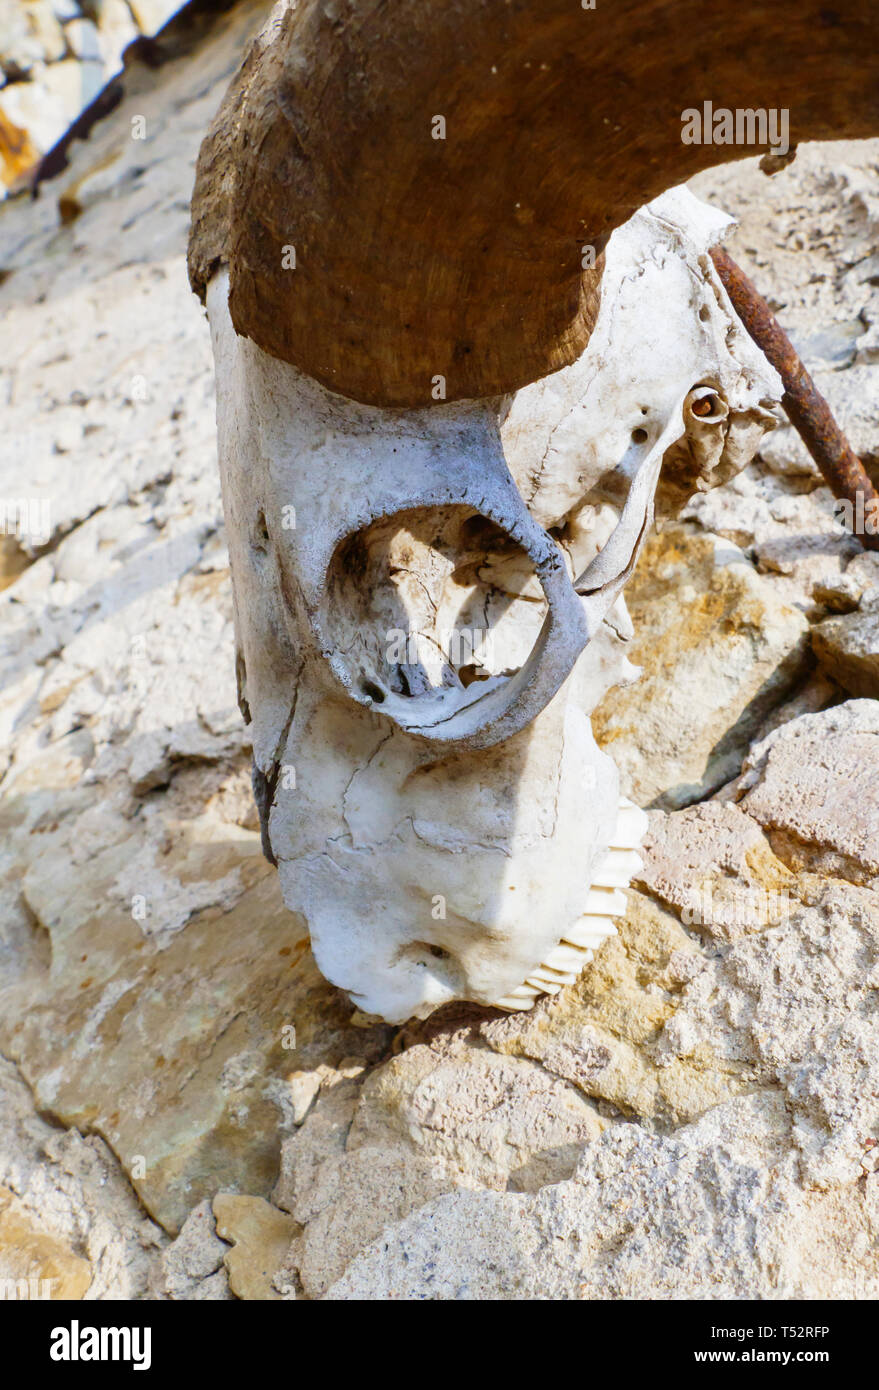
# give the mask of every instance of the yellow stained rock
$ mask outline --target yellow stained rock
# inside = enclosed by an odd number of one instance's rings
[[[231,1290],[241,1299],[251,1301],[279,1300],[282,1295],[272,1286],[272,1279],[284,1262],[292,1240],[300,1232],[300,1226],[295,1220],[260,1197],[220,1192],[214,1199],[213,1208],[219,1236],[233,1245],[224,1258]]]
[[[66,1242],[53,1233],[40,1229],[36,1219],[8,1189],[0,1188],[0,1283],[5,1291],[4,1297],[17,1300],[47,1298],[54,1300],[81,1300],[91,1284],[92,1272],[89,1262],[74,1253]],[[15,1288],[11,1293],[9,1281],[14,1281]]]

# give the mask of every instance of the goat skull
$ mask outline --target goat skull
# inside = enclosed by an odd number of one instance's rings
[[[588,715],[609,687],[637,676],[624,655],[631,629],[622,594],[659,499],[666,509],[744,466],[771,420],[781,383],[736,320],[707,252],[730,220],[678,188],[640,211],[609,239],[598,322],[578,362],[510,396],[416,409],[384,409],[347,400],[236,334],[229,315],[227,272],[215,273],[207,291],[217,373],[220,459],[235,596],[242,710],[252,723],[255,784],[266,852],[278,865],[286,904],[307,918],[318,966],[364,1010],[398,1022],[456,998],[520,1009],[574,978],[622,912],[646,817],[620,798],[615,766],[593,741]],[[659,482],[664,458],[672,478]]]

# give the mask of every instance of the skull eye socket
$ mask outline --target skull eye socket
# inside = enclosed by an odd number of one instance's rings
[[[703,425],[720,423],[729,416],[729,408],[721,393],[713,386],[705,384],[693,387],[685,399],[683,411],[685,426],[690,426],[695,422]]]
[[[467,506],[411,508],[379,519],[343,540],[336,549],[327,578],[326,632],[334,652],[347,672],[354,696],[392,711],[399,702],[458,696],[464,701],[513,676],[527,659],[540,632],[547,610],[546,598],[530,557],[500,526]]]

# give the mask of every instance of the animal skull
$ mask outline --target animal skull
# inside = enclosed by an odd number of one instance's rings
[[[599,316],[587,349],[576,363],[504,399],[470,400],[418,409],[387,409],[346,400],[235,332],[229,313],[227,271],[212,276],[207,297],[216,364],[220,463],[234,586],[241,708],[252,726],[255,786],[266,853],[277,863],[286,904],[307,919],[318,967],[365,1011],[398,1022],[458,998],[517,1010],[574,979],[621,914],[647,818],[620,797],[616,768],[593,740],[588,715],[611,685],[637,677],[624,655],[631,628],[622,593],[653,517],[654,497],[665,511],[744,466],[772,421],[781,382],[738,323],[707,252],[731,220],[677,188],[636,213],[608,242]]]

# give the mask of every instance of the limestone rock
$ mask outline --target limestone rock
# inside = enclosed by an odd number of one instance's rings
[[[88,1272],[88,1299],[144,1297],[168,1243],[162,1230],[148,1219],[110,1149],[98,1136],[63,1131],[36,1115],[32,1096],[11,1063],[0,1057],[0,1187],[15,1195],[14,1212],[49,1244],[75,1256],[72,1266],[66,1254],[62,1265],[82,1284],[84,1262]]]
[[[131,8],[125,0],[85,0],[81,6],[73,0],[0,0],[0,198],[35,168],[41,154],[53,147],[123,65],[123,52],[139,34],[155,35],[182,6],[182,0],[139,0]],[[174,38],[166,39],[165,57],[174,50]]]
[[[37,64],[56,61],[66,52],[63,32],[48,0],[31,0],[26,6],[18,0],[0,0],[0,69],[8,75],[20,77],[28,72]]]
[[[305,1119],[320,1088],[322,1079],[319,1071],[307,1072],[297,1071],[291,1073],[287,1078],[287,1086],[290,1097],[293,1122],[298,1125]]]
[[[803,715],[817,713],[840,703],[845,696],[840,687],[824,675],[819,666],[794,691],[791,696],[772,709],[757,731],[756,741],[760,742],[782,725],[799,718]],[[734,798],[738,782],[738,777],[714,794],[713,800],[728,800]]]
[[[326,1071],[322,1079],[322,1094],[300,1129],[283,1144],[280,1175],[272,1200],[290,1214],[302,1229],[276,1282],[302,1287],[308,1297],[320,1295],[341,1273],[349,1262],[388,1222],[397,1220],[435,1195],[454,1186],[440,1162],[423,1157],[410,1144],[362,1145],[357,1155],[347,1155],[349,1137],[364,1078],[362,1066],[353,1073]]]
[[[105,83],[103,68],[99,54],[93,52],[80,58],[65,58],[61,61],[50,64],[34,75],[32,83],[40,93],[42,100],[51,102],[58,114],[60,125],[51,143],[61,137],[81,112],[98,95]]]
[[[802,614],[785,604],[736,547],[682,526],[653,537],[645,547],[626,595],[635,631],[629,656],[643,673],[638,683],[609,692],[592,717],[596,738],[618,765],[625,794],[642,806],[682,807],[711,793],[737,773],[748,746],[773,704],[779,703],[809,667],[807,624]]]
[[[131,71],[121,107],[71,151],[70,169],[36,201],[12,200],[2,207],[3,374],[0,383],[6,425],[0,445],[0,497],[20,497],[23,475],[39,521],[48,507],[48,533],[11,537],[25,566],[1,596],[0,770],[4,775],[0,854],[4,923],[0,966],[2,1046],[56,1122],[80,1126],[107,1156],[113,1149],[149,1212],[175,1234],[193,1209],[224,1187],[267,1196],[276,1180],[281,1137],[301,1122],[302,1085],[355,1053],[361,1066],[373,1064],[390,1042],[389,1029],[351,1025],[352,1008],[316,971],[299,921],[284,910],[261,852],[250,782],[249,743],[236,700],[230,587],[215,466],[214,402],[206,324],[185,283],[184,254],[192,167],[205,122],[263,7],[238,5],[200,55]],[[113,1277],[102,1267],[96,1285],[142,1292],[147,1282],[142,1252],[127,1271],[122,1253],[137,1242],[106,1236]],[[171,1266],[156,1286],[161,1297],[224,1296],[225,1276],[219,1266],[190,1289]],[[59,198],[83,200],[73,220],[59,224]],[[131,139],[134,115],[145,119],[145,139]],[[117,1168],[141,1223],[144,1214]]]
[[[875,276],[876,231],[879,218],[874,171],[864,159],[866,143],[845,141],[799,146],[795,161],[771,179],[764,177],[755,158],[732,167],[709,169],[692,181],[697,194],[724,205],[732,198],[739,223],[728,242],[731,252],[779,307],[780,316],[841,420],[856,452],[862,457],[874,452],[875,414],[871,420],[870,396],[875,392],[875,380],[850,375],[851,366],[870,362],[869,342],[879,306]],[[837,371],[828,371],[828,348]],[[774,446],[781,433],[769,437]]]
[[[879,220],[875,173],[861,159],[866,147],[842,142],[800,147],[792,164],[768,181],[747,161],[734,172],[717,168],[699,175],[692,183],[698,195],[724,203],[735,185],[735,208],[739,223],[726,245],[774,306],[859,457],[874,476],[879,448],[876,404],[879,393],[879,358],[876,338],[879,315],[875,252]],[[867,556],[834,519],[834,499],[789,422],[782,416],[781,425],[761,446],[762,463],[716,491],[692,499],[687,515],[752,551],[759,569],[771,577],[778,596],[820,619],[826,594],[838,586],[843,575],[855,578],[855,567],[876,568],[877,556]],[[858,599],[864,587],[859,577],[850,588]]]
[[[192,1211],[183,1224],[179,1234],[162,1255],[159,1275],[151,1292],[153,1297],[166,1297],[176,1301],[228,1300],[233,1297],[229,1290],[223,1262],[228,1248],[216,1233],[210,1201],[202,1200]]]
[[[609,1130],[586,1155],[574,1178],[533,1195],[462,1191],[435,1200],[374,1242],[327,1292],[328,1299],[656,1299],[793,1298],[871,1297],[879,1290],[879,1179],[874,1175],[845,1201],[831,1194],[810,1194],[797,1187],[795,1164],[783,1154],[784,1108],[771,1098],[753,1095],[717,1108],[680,1133],[664,1137],[630,1124]]]
[[[826,673],[854,696],[879,698],[879,602],[857,611],[827,619],[812,629],[812,647]]]
[[[812,365],[813,379],[818,390],[825,397],[856,455],[868,457],[875,447],[875,420],[871,407],[877,388],[877,366],[875,361],[855,362],[856,354],[866,348],[863,322],[856,321],[847,325],[836,324],[833,331],[807,338],[805,343],[794,344],[802,351],[806,347],[805,360]],[[761,454],[771,467],[782,473],[813,475],[818,471],[793,427],[787,422],[761,447]],[[836,361],[826,353],[838,354]],[[814,365],[816,361],[823,363],[820,367]],[[849,369],[841,372],[841,365]]]
[[[90,20],[85,18],[74,20],[65,26],[65,34],[73,55],[82,61],[102,62],[102,53],[97,26]]]
[[[816,598],[833,612],[851,613],[864,603],[865,607],[871,607],[874,601],[874,594],[870,591],[879,591],[879,552],[860,549],[858,553],[854,554],[838,577],[815,585],[812,590]]]
[[[867,1152],[866,1141],[879,1123],[879,1103],[867,1080],[879,1064],[879,1035],[876,1028],[876,984],[879,979],[879,901],[875,893],[843,883],[826,884],[802,883],[786,920],[734,939],[689,986],[682,1008],[667,1025],[655,1051],[658,1063],[711,1052],[719,1064],[745,1065],[754,1084],[782,1087],[794,1124],[791,1140],[798,1152],[806,1183],[825,1186],[855,1182]]]
[[[88,1261],[76,1255],[70,1247],[53,1235],[42,1231],[10,1191],[0,1188],[0,1284],[9,1289],[9,1280],[15,1284],[17,1297],[45,1297],[62,1300],[78,1300],[84,1296],[91,1282],[91,1271]],[[33,1284],[39,1285],[40,1293],[30,1291]],[[22,1291],[24,1283],[28,1285],[26,1294]]]
[[[32,1080],[41,1105],[69,1124],[82,1124],[104,1135],[124,1162],[146,1207],[173,1232],[198,1200],[234,1183],[267,1194],[274,1182],[280,1133],[290,1124],[284,1079],[292,1064],[316,1064],[355,1045],[367,1054],[387,1037],[387,1029],[356,1030],[346,1048],[348,1001],[318,976],[297,920],[284,910],[271,870],[259,858],[258,836],[250,836],[250,866],[238,887],[187,915],[186,929],[154,944],[125,909],[110,907],[126,846],[102,866],[84,863],[80,898],[68,880],[64,904],[43,908],[45,928],[65,938],[64,963],[55,980],[38,978],[22,988],[11,1003],[5,1046]],[[109,902],[97,932],[85,908],[100,893]],[[214,860],[228,881],[229,857],[219,840]]]
[[[529,1297],[527,1263],[537,1242],[532,1240],[530,1250],[521,1237],[534,1199],[523,1195],[459,1191],[429,1203],[386,1232],[351,1264],[343,1276],[324,1295],[328,1300],[468,1300]]]
[[[444,1170],[465,1186],[477,1182],[487,1187],[533,1190],[571,1175],[583,1147],[599,1136],[605,1124],[593,1100],[587,1099],[570,1080],[527,1058],[486,1049],[483,1037],[452,1034],[439,1045],[415,1044],[366,1079],[346,1144],[349,1155],[364,1149],[397,1148],[443,1161]]]
[[[263,1199],[230,1193],[218,1193],[213,1202],[218,1234],[233,1246],[224,1256],[231,1291],[239,1298],[246,1300],[278,1300],[281,1296],[274,1284],[275,1277],[284,1263],[292,1239],[299,1229],[296,1222]]]
[[[4,145],[9,147],[4,153],[4,183],[13,183],[18,176],[26,172],[40,155],[49,150],[65,131],[70,123],[69,92],[67,105],[62,93],[48,89],[40,80],[8,84],[0,90],[0,115],[4,130]]]
[[[341,1275],[351,1260],[388,1226],[399,1221],[437,1195],[456,1186],[439,1162],[428,1160],[400,1150],[366,1147],[324,1163],[313,1197],[318,1207],[290,1251],[287,1274],[295,1273],[307,1297],[319,1297]]]
[[[571,1178],[524,1193],[476,1190],[457,1173],[457,1191],[428,1203],[374,1241],[327,1292],[328,1298],[575,1298],[874,1297],[879,1289],[879,1192],[874,1156],[879,1106],[870,1078],[879,1066],[876,989],[879,978],[879,896],[865,888],[789,872],[775,859],[759,826],[740,808],[726,804],[655,815],[643,881],[689,907],[693,934],[678,929],[687,946],[668,951],[674,938],[666,927],[665,956],[642,957],[641,978],[657,1012],[637,1048],[642,1078],[675,1067],[664,1091],[656,1082],[628,1092],[642,1123],[633,1127],[607,1108],[601,1133],[587,1142]],[[579,1061],[578,1085],[594,1096],[625,1052],[606,1024],[599,1055],[585,1002],[598,988],[596,962],[579,983],[529,1017],[471,1024],[484,1046],[527,1049],[555,1074]],[[386,1068],[369,1078],[357,1124],[387,1123],[374,1107],[395,1081]],[[749,894],[785,883],[782,914],[757,911]],[[689,875],[702,886],[700,901],[677,885]],[[439,1111],[439,1124],[457,1138],[457,1120]],[[749,911],[734,914],[735,886]]]
[[[98,43],[105,72],[109,77],[119,69],[124,49],[138,36],[139,30],[126,0],[93,0],[90,9],[98,30]]]
[[[747,549],[760,573],[771,578],[776,597],[810,616],[822,616],[820,592],[834,586],[864,554],[859,540],[848,532],[835,517],[833,496],[828,486],[811,482],[805,492],[797,482],[775,475],[758,461],[750,470],[713,492],[692,498],[683,516]]]
[[[774,855],[760,826],[737,805],[706,802],[670,817],[654,813],[643,856],[646,863],[640,879],[651,893],[679,914],[683,923],[698,930],[708,925],[714,938],[730,940],[743,933],[776,925],[787,915],[793,875],[786,865]]]
[[[768,830],[775,852],[792,868],[804,868],[875,886],[879,872],[879,793],[875,773],[879,751],[879,704],[871,700],[854,700],[824,712],[808,715],[781,727],[751,750],[744,766],[742,806],[750,816]]]

